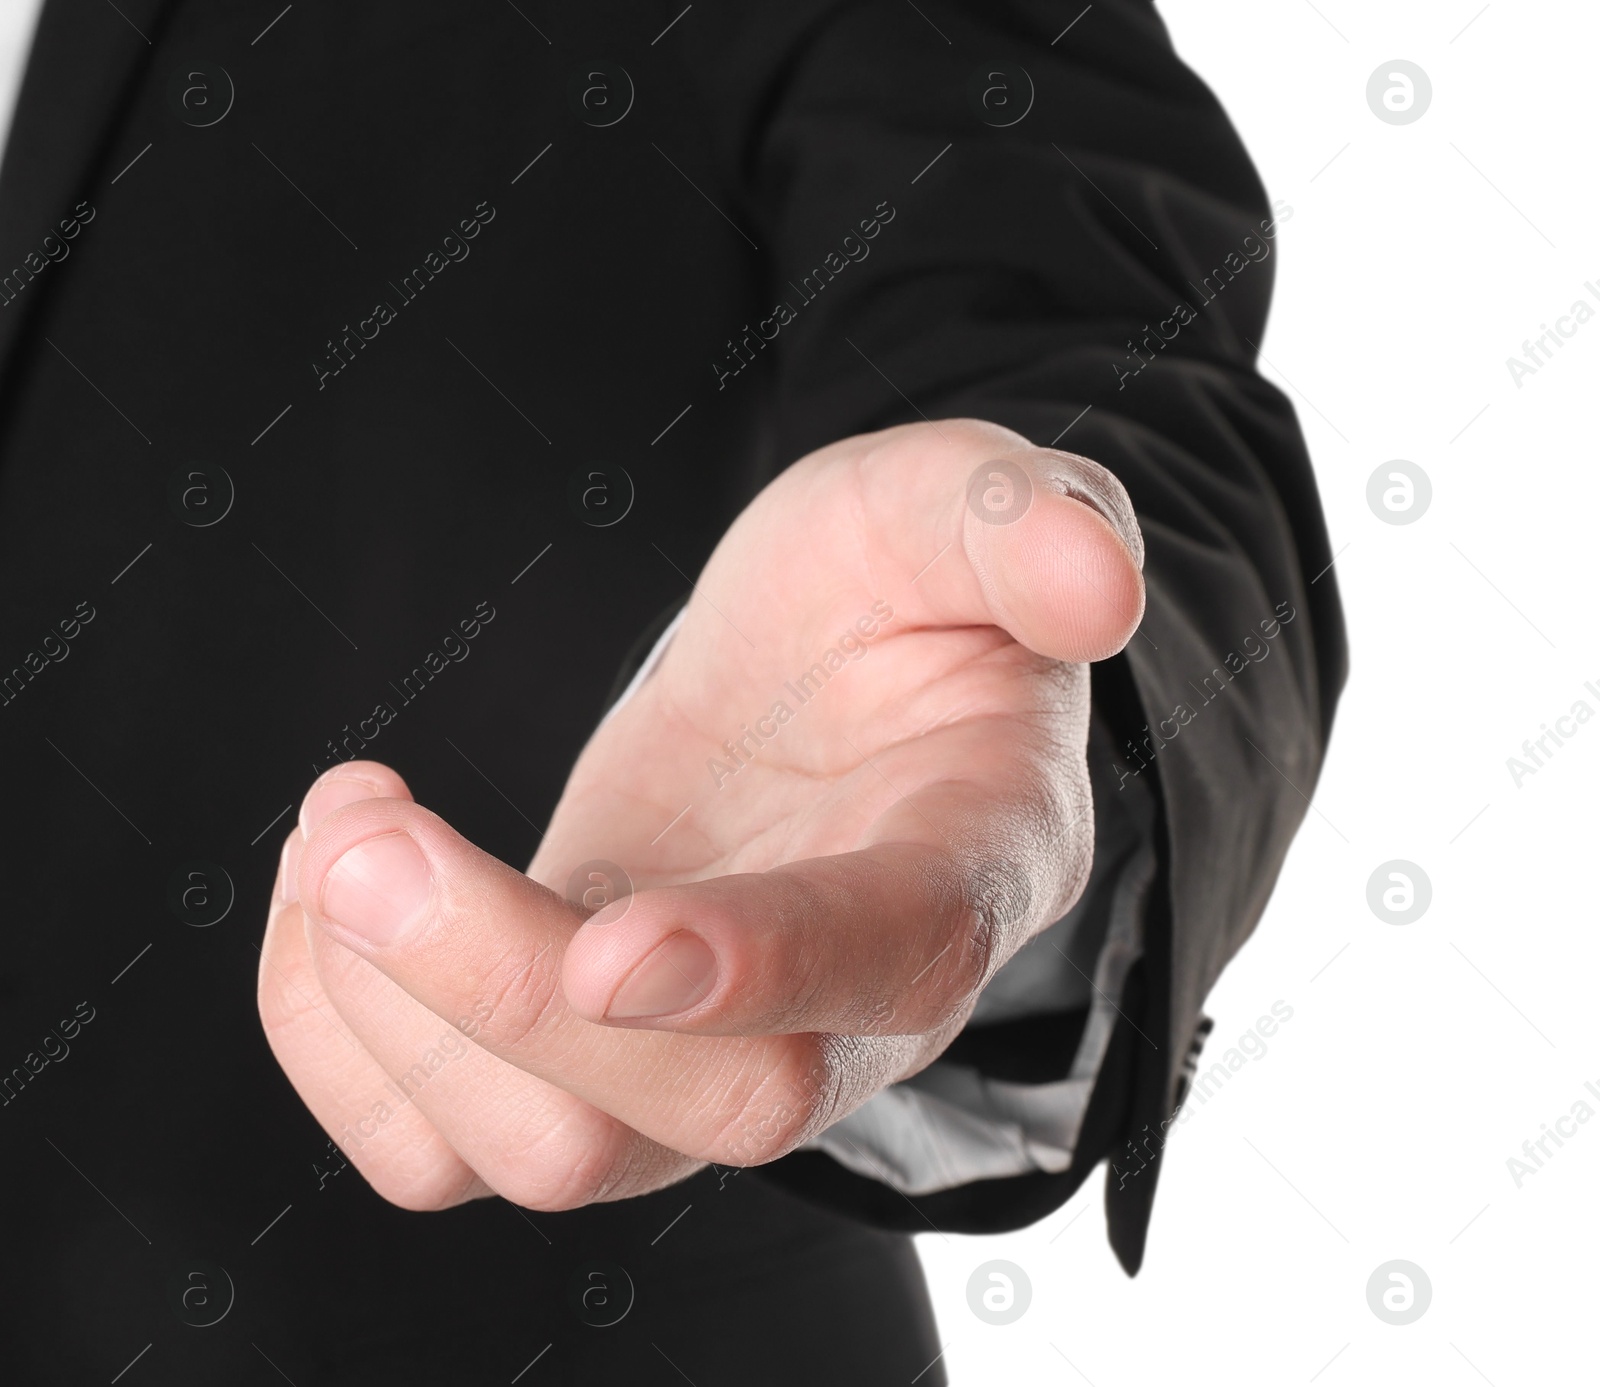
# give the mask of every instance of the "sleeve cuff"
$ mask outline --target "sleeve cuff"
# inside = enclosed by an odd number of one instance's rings
[[[990,982],[973,1013],[968,1030],[1081,1007],[1088,1013],[1065,1078],[1029,1084],[990,1076],[974,1064],[947,1057],[881,1092],[800,1148],[824,1152],[847,1169],[910,1195],[925,1195],[977,1181],[1036,1173],[1059,1174],[1069,1168],[1117,1021],[1128,972],[1143,950],[1143,919],[1156,868],[1153,790],[1147,781],[1123,776],[1118,787],[1110,734],[1097,716],[1092,723],[1089,750],[1097,836],[1091,880],[1078,904],[1016,954]]]
[[[1143,921],[1155,867],[1153,789],[1145,779],[1117,774],[1113,738],[1097,709],[1090,723],[1089,757],[1096,830],[1095,859],[1089,883],[1075,907],[1032,940],[999,970],[978,1001],[966,1031],[1075,1010],[1086,1014],[1066,1077],[1033,1083],[988,1076],[979,1065],[948,1057],[883,1090],[799,1149],[822,1152],[847,1169],[913,1197],[980,1181],[1036,1173],[1059,1174],[1069,1169],[1114,1029],[1129,969],[1143,952]],[[681,608],[660,633],[606,714],[609,718],[655,672],[686,612]]]

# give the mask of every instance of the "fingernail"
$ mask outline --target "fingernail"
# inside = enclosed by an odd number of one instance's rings
[[[336,810],[350,804],[378,797],[377,787],[358,777],[341,775],[324,778],[315,783],[305,798],[299,816],[299,826],[302,834],[308,838],[316,826]]]
[[[606,1012],[607,1019],[632,1019],[664,1017],[689,1009],[709,994],[715,983],[718,968],[715,955],[705,942],[692,933],[680,931],[663,942],[639,965],[618,990]]]
[[[1136,566],[1143,569],[1145,554],[1142,532],[1125,492],[1111,474],[1099,464],[1078,455],[1051,450],[1078,465],[1069,470],[1052,470],[1047,474],[1061,492],[1095,510],[1112,528],[1134,559]]]
[[[338,925],[373,944],[387,946],[398,942],[418,923],[427,910],[432,895],[432,873],[417,843],[407,833],[395,832],[374,837],[348,850],[330,869],[324,881],[321,899],[322,914]]]
[[[284,843],[280,858],[279,879],[279,901],[285,904],[298,900],[297,873],[304,842],[302,834],[296,829],[290,833]]]

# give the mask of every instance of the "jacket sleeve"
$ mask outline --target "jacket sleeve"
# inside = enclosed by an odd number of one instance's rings
[[[1255,369],[1288,204],[1271,204],[1216,98],[1177,58],[1151,5],[1132,0],[1097,3],[1063,34],[1060,8],[1016,0],[987,0],[928,12],[889,4],[799,5],[755,26],[730,13],[698,28],[701,70],[718,78],[704,98],[719,131],[727,213],[759,248],[764,284],[749,321],[712,352],[718,392],[757,391],[769,424],[763,468],[769,472],[834,439],[919,418],[977,416],[1101,462],[1119,477],[1135,502],[1146,540],[1147,617],[1124,654],[1093,669],[1096,801],[1149,789],[1147,880],[1110,1027],[1067,1168],[973,1180],[916,1197],[813,1149],[761,1168],[764,1177],[886,1227],[982,1232],[1022,1226],[1057,1208],[1104,1157],[1110,1237],[1126,1269],[1137,1270],[1166,1127],[1182,1101],[1208,989],[1259,919],[1318,775],[1346,662],[1342,621],[1313,474],[1292,407]],[[1083,1005],[970,1024],[950,1057],[1006,1081],[1047,1084],[1070,1076],[1090,1020]]]

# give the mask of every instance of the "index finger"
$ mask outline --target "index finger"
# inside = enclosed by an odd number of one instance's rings
[[[749,1164],[781,1155],[838,1115],[843,1070],[858,1084],[882,1069],[888,1082],[908,1061],[889,1046],[870,1060],[854,1055],[845,1066],[825,1036],[694,1036],[625,1031],[594,1025],[571,1010],[560,988],[561,963],[566,945],[585,917],[579,908],[468,842],[430,811],[396,799],[373,799],[338,809],[314,829],[297,873],[300,900],[308,919],[387,976],[441,1019],[479,1018],[469,1035],[475,1045],[601,1109],[654,1141],[694,1157],[726,1164]]]
[[[960,752],[990,735],[984,727],[957,726],[887,750],[855,774],[874,780],[881,774],[909,788],[882,813],[859,850],[787,863],[770,869],[642,892],[597,914],[576,933],[563,961],[563,990],[577,1014],[614,1026],[650,1027],[704,1035],[776,1034],[821,1031],[850,1035],[931,1033],[970,1009],[984,985],[1029,937],[1069,909],[1086,880],[1093,853],[1093,816],[1070,806],[1088,803],[1086,787],[1071,784],[1075,761],[1056,770],[1057,786],[1043,770]],[[1021,753],[1017,762],[1048,760]]]

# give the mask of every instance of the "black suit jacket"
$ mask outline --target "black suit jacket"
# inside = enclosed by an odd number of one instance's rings
[[[917,417],[977,415],[1104,462],[1132,493],[1146,534],[1149,616],[1124,655],[1094,669],[1095,705],[1128,750],[1120,770],[1160,786],[1158,887],[1077,1158],[1067,1173],[985,1181],[914,1200],[804,1152],[755,1175],[882,1229],[992,1231],[1028,1224],[1062,1203],[1105,1155],[1111,1240],[1129,1272],[1139,1266],[1161,1150],[1211,983],[1256,922],[1316,779],[1346,665],[1342,626],[1318,499],[1292,408],[1255,370],[1281,224],[1216,99],[1178,60],[1149,4],[1105,0],[1057,39],[1062,11],[1021,1],[920,10],[888,0],[749,8],[702,0],[687,11],[619,3],[293,6],[130,0],[120,8],[49,0],[0,178],[0,663],[11,921],[3,978],[8,1064],[82,996],[105,1015],[0,1113],[0,1130],[24,1109],[97,1156],[107,1182],[151,1193],[234,1202],[242,1182],[263,1222],[292,1197],[273,1183],[321,1142],[255,1031],[252,948],[286,820],[316,769],[355,751],[395,763],[424,801],[489,850],[520,866],[631,647],[681,596],[717,538],[766,478],[818,444]],[[997,1073],[1040,1080],[1065,1074],[1083,1017],[1064,1014],[963,1035],[957,1052]],[[55,1154],[1,1130],[44,1195],[24,1238],[84,1195]],[[203,928],[183,887],[195,864],[233,913]],[[468,657],[442,642],[486,610]]]

